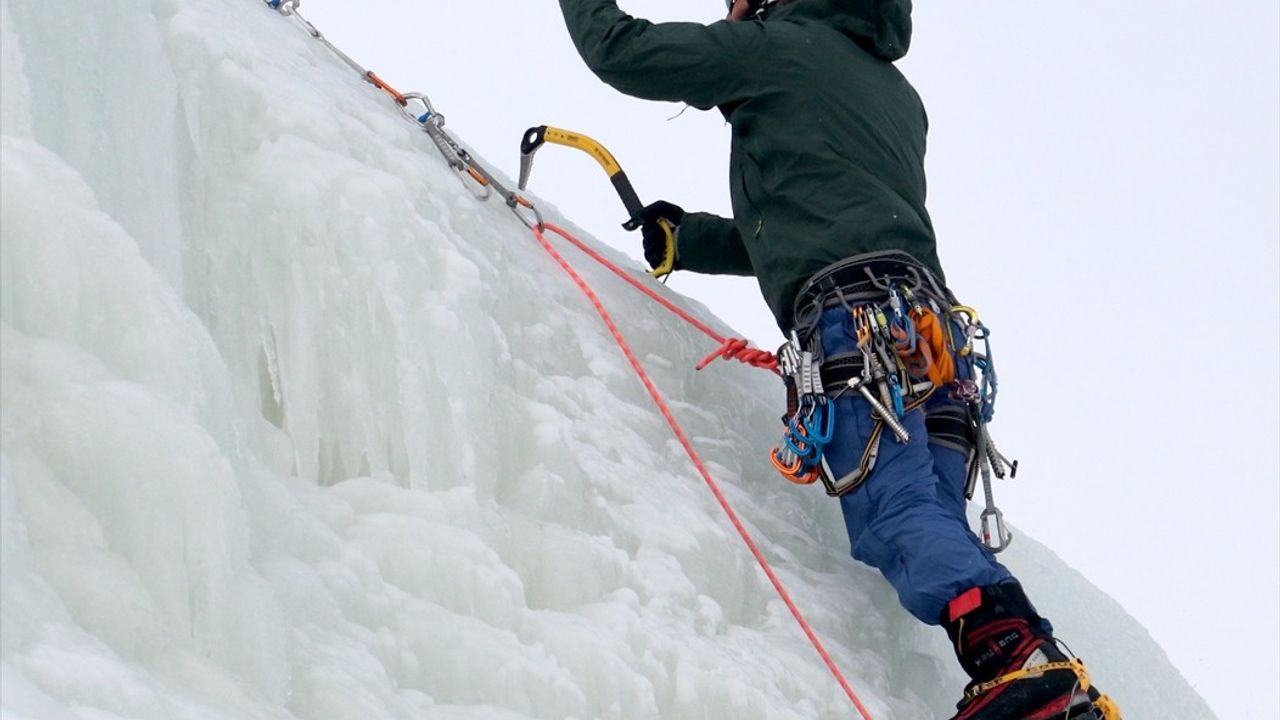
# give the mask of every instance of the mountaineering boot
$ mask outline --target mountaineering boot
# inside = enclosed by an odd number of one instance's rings
[[[1047,624],[1035,611],[1016,580],[1008,580],[998,584],[971,589],[953,600],[943,612],[943,622],[962,666],[972,679],[952,720],[1121,720],[1119,712],[1112,701],[1094,688],[1081,661],[1068,657],[1057,646]]]

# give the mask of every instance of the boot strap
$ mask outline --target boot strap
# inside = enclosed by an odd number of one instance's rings
[[[973,686],[965,693],[965,700],[970,701],[987,692],[1000,686],[1028,677],[1039,676],[1046,672],[1060,670],[1071,670],[1079,677],[1081,690],[1087,690],[1090,686],[1089,677],[1082,664],[1076,659],[1065,661],[1048,663],[1018,670],[998,677],[990,681]]]
[[[995,688],[1024,678],[1043,675],[1046,671],[1071,670],[1079,679],[1079,689],[1087,692],[1091,686],[1090,677],[1082,662],[1076,657],[1066,661],[1048,663],[1018,670],[972,687],[965,694],[965,702],[971,702],[981,695]],[[1108,696],[1103,695],[1094,701],[1095,708],[1102,712],[1102,720],[1121,720],[1119,709]]]

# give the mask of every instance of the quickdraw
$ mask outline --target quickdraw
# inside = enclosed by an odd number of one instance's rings
[[[1002,552],[1013,539],[994,500],[993,478],[1015,477],[1019,465],[999,452],[989,432],[998,386],[990,345],[990,332],[973,308],[958,303],[927,271],[888,252],[853,258],[816,274],[802,289],[797,318],[802,335],[813,334],[823,311],[842,306],[851,318],[856,351],[852,359],[845,356],[828,364],[838,364],[839,383],[828,382],[827,400],[835,400],[847,392],[857,392],[870,406],[875,424],[857,466],[836,479],[812,455],[818,450],[809,433],[797,433],[793,422],[771,457],[774,467],[794,482],[812,482],[815,468],[831,495],[840,495],[856,489],[873,471],[885,427],[897,442],[908,443],[912,437],[902,419],[941,388],[962,404],[968,417],[959,429],[949,424],[948,441],[969,452],[966,498],[973,499],[978,477],[983,478],[985,505],[980,516],[982,544],[993,553]],[[798,411],[803,416],[818,404],[791,401],[784,424]],[[804,350],[793,334],[791,355],[799,356]],[[803,387],[799,377],[788,386]],[[779,357],[788,353],[785,345]]]
[[[463,183],[480,200],[486,200],[495,190],[522,223],[531,229],[544,226],[544,221],[541,212],[530,200],[508,189],[491,173],[479,163],[444,130],[445,117],[437,111],[425,94],[418,93],[396,94],[400,99],[402,113],[418,125],[427,134],[449,165],[462,176]],[[408,110],[409,102],[419,102],[425,110],[419,114]],[[532,220],[522,212],[527,211],[533,215]]]
[[[785,430],[782,438],[775,449],[770,452],[770,463],[785,479],[798,484],[812,484],[820,478],[829,485],[831,481],[831,472],[825,461],[823,449],[833,439],[835,432],[835,409],[826,396],[822,383],[820,369],[813,352],[803,347],[794,331],[789,341],[778,350],[779,371],[787,385],[788,395],[788,412],[782,419]]]
[[[542,215],[532,202],[502,186],[497,180],[444,130],[445,117],[436,110],[427,96],[421,93],[401,93],[372,71],[365,68],[332,43],[310,22],[297,11],[302,0],[263,0],[269,7],[299,23],[306,32],[321,43],[367,82],[390,95],[406,118],[415,123],[431,140],[446,162],[458,175],[463,185],[479,200],[487,200],[496,190],[520,221],[530,228],[543,226]],[[415,104],[422,106],[420,112],[410,108]],[[525,213],[533,214],[532,221]]]
[[[982,324],[976,311],[968,306],[956,305],[952,310],[952,317],[963,319],[964,342],[955,352],[970,357],[981,376],[981,381],[959,380],[953,384],[952,396],[966,403],[975,432],[974,454],[969,466],[969,475],[966,486],[966,499],[972,499],[979,475],[983,481],[984,507],[980,515],[980,537],[984,546],[993,553],[1003,552],[1012,542],[1013,536],[1005,523],[1003,513],[994,502],[993,476],[997,479],[1016,478],[1019,467],[1018,461],[1009,459],[999,451],[990,433],[989,424],[994,416],[995,399],[998,391],[998,382],[990,345],[990,330]],[[982,353],[977,351],[976,344],[979,340],[983,345]]]
[[[400,94],[384,83],[380,82],[375,84],[392,94],[397,101],[404,116],[419,125],[432,141],[448,165],[459,174],[464,186],[479,200],[487,200],[492,192],[492,186],[478,170],[478,166],[468,152],[457,143],[444,131],[445,117],[435,110],[428,96],[421,93]],[[409,108],[413,104],[421,105],[421,112],[416,112]]]

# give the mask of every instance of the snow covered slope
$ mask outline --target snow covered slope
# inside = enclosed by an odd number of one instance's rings
[[[712,501],[587,304],[500,202],[477,202],[394,105],[281,15],[254,0],[1,1],[3,67],[0,294],[2,369],[0,504],[3,508],[2,711],[4,719],[280,719],[846,718],[853,711]],[[749,526],[877,719],[945,718],[963,683],[941,633],[911,621],[876,574],[850,560],[836,506],[817,490],[789,487],[762,461],[776,431],[777,383],[761,371],[725,364],[694,374],[708,342],[585,261],[580,264],[609,304]],[[1022,535],[1008,559],[1106,687],[1136,720],[1213,717],[1139,625],[1051,553]]]

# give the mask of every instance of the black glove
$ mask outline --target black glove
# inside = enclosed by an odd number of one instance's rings
[[[685,214],[681,207],[665,201],[658,201],[647,206],[641,211],[639,218],[642,222],[641,228],[643,239],[643,248],[646,261],[655,270],[662,266],[667,257],[667,252],[675,254],[674,232]],[[669,240],[667,228],[661,221],[665,221],[670,228],[672,234]],[[678,256],[671,270],[679,269]]]

